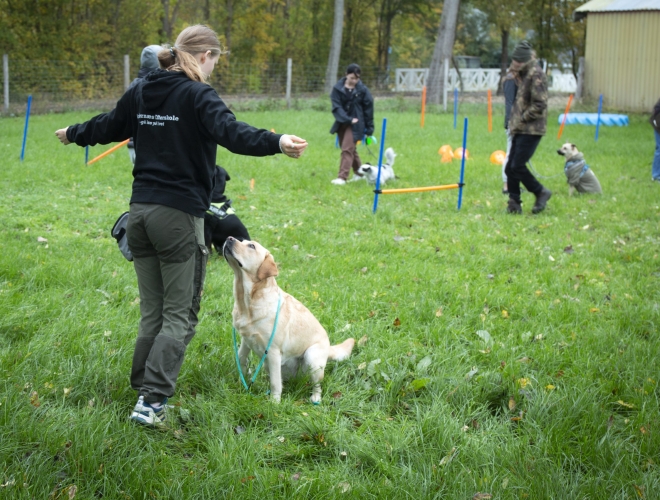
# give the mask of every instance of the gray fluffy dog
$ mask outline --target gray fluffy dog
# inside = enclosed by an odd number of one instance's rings
[[[564,171],[566,175],[569,186],[569,196],[572,196],[575,191],[582,193],[595,193],[602,194],[602,188],[596,176],[584,160],[584,155],[580,152],[574,144],[566,143],[557,151],[558,154],[564,156],[566,160]]]

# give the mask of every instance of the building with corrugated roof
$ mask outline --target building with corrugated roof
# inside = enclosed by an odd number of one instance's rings
[[[658,38],[660,31],[660,0],[591,0],[575,10],[573,16],[576,21],[587,16],[585,60],[585,71],[583,93],[585,97],[597,99],[602,93],[605,106],[624,111],[650,111],[660,96],[660,44]]]

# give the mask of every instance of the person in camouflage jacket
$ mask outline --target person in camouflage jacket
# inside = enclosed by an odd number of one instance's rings
[[[518,214],[522,213],[520,184],[522,183],[528,191],[535,195],[536,200],[532,209],[532,213],[538,213],[545,209],[547,202],[553,194],[537,180],[527,167],[527,163],[533,155],[542,137],[546,133],[548,92],[546,77],[534,56],[531,45],[527,40],[522,40],[513,51],[511,68],[518,71],[520,82],[508,124],[510,132],[513,136],[511,150],[505,169],[508,180],[509,199],[507,209],[508,213]]]

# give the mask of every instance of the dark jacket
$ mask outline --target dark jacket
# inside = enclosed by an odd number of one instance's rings
[[[505,113],[504,128],[508,130],[508,125],[511,113],[512,108],[516,98],[517,93],[518,85],[516,78],[513,72],[509,71],[506,75],[503,84],[502,89],[504,94],[505,102]]]
[[[657,103],[655,105],[653,109],[653,111],[649,121],[655,129],[656,131],[660,132],[660,98]]]
[[[336,134],[342,124],[350,124],[353,118],[358,118],[358,122],[352,125],[352,130],[355,143],[356,142],[363,139],[365,135],[370,136],[374,133],[373,103],[373,99],[367,87],[360,81],[357,82],[355,89],[351,92],[347,92],[344,86],[347,77],[344,77],[334,86],[330,95],[332,106],[332,111],[335,121],[330,130],[330,134]]]
[[[98,115],[87,122],[69,127],[67,131],[68,140],[82,146],[120,142],[132,136],[136,144],[136,157],[133,173],[134,179],[130,203],[153,203],[171,207],[198,217],[203,217],[211,202],[211,195],[214,185],[217,145],[222,146],[233,153],[252,156],[265,156],[280,153],[279,141],[281,136],[238,121],[211,86],[190,80],[183,72],[171,72],[160,69],[150,73],[140,82],[126,91],[111,112]]]
[[[547,105],[548,101],[547,78],[537,60],[532,59],[521,68],[519,72],[520,81],[516,97],[508,124],[510,132],[514,134],[545,135],[547,123]]]

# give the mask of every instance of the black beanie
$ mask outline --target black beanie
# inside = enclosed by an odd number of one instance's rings
[[[532,46],[527,40],[523,40],[517,44],[512,54],[512,59],[518,62],[527,63],[532,57]]]

